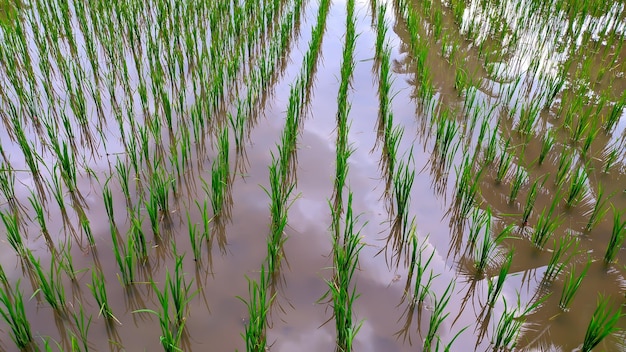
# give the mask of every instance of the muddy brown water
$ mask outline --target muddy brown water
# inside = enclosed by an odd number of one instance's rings
[[[419,242],[434,256],[428,270],[437,275],[432,284],[432,293],[419,309],[403,299],[408,269],[403,259],[397,267],[390,259],[391,249],[383,250],[390,231],[389,208],[385,199],[384,175],[380,170],[381,147],[376,147],[377,79],[373,69],[375,31],[371,26],[370,2],[358,1],[356,63],[349,99],[351,103],[349,140],[355,150],[350,158],[348,183],[364,245],[354,283],[359,296],[354,306],[355,321],[362,323],[353,348],[357,351],[421,351],[434,302],[451,282],[455,286],[438,334],[445,345],[464,329],[453,344],[454,351],[489,350],[496,326],[504,310],[521,302],[522,308],[550,293],[549,297],[527,316],[518,340],[518,349],[537,351],[579,349],[599,293],[612,298],[614,306],[624,303],[626,253],[621,249],[616,263],[605,265],[603,258],[612,228],[612,210],[589,232],[583,231],[601,183],[616,211],[626,210],[626,171],[624,147],[626,120],[624,113],[612,133],[599,132],[590,152],[589,197],[572,209],[559,202],[554,213],[563,219],[553,238],[570,234],[579,240],[579,251],[557,279],[547,287],[540,283],[552,250],[552,240],[543,251],[533,247],[529,236],[541,210],[551,206],[557,190],[550,176],[541,189],[527,227],[521,227],[521,213],[532,181],[557,172],[560,153],[567,147],[573,149],[567,130],[556,131],[556,143],[541,166],[534,163],[540,152],[542,136],[547,129],[562,124],[556,103],[540,113],[535,132],[526,145],[515,129],[519,116],[500,104],[493,116],[501,121],[496,131],[501,140],[511,139],[514,166],[521,165],[529,176],[515,203],[508,203],[511,175],[497,185],[493,166],[480,177],[477,208],[492,210],[494,232],[515,223],[512,236],[499,245],[485,275],[475,275],[473,251],[466,251],[469,222],[457,227],[451,223],[457,178],[455,170],[462,164],[462,147],[452,160],[452,167],[442,174],[432,165],[433,134],[425,132],[433,119],[415,93],[415,68],[408,51],[410,43],[406,26],[388,2],[388,39],[392,47],[394,121],[405,129],[398,156],[404,158],[412,147],[416,175],[411,194],[410,217],[414,216]],[[194,201],[206,200],[200,179],[211,180],[211,161],[217,152],[209,145],[205,154],[195,153],[184,180],[179,180],[180,195],[172,196],[169,233],[180,253],[184,253],[185,280],[198,292],[190,302],[181,349],[188,351],[223,351],[246,350],[242,336],[249,317],[242,299],[248,299],[248,278],[256,279],[266,255],[266,241],[270,219],[269,199],[262,187],[269,187],[269,166],[283,127],[290,85],[297,75],[317,10],[317,2],[308,1],[299,33],[290,51],[290,58],[246,141],[244,157],[231,148],[232,200],[230,215],[220,226],[212,226],[211,240],[203,245],[201,260],[193,261],[187,233],[187,210],[193,224],[203,221]],[[344,1],[332,2],[310,103],[298,141],[296,185],[289,217],[276,297],[269,316],[267,337],[273,351],[322,351],[335,349],[335,332],[331,304],[321,300],[332,272],[329,198],[333,195],[336,127],[336,100],[345,18]],[[123,148],[112,122],[96,156],[89,155],[86,162],[98,178],[89,177],[81,165],[79,186],[96,241],[95,249],[79,244],[61,220],[61,212],[51,201],[47,207],[49,228],[57,245],[73,240],[72,255],[79,275],[76,284],[65,280],[69,311],[77,311],[80,305],[92,319],[87,341],[92,350],[160,350],[158,317],[135,310],[158,309],[158,301],[150,285],[151,278],[161,287],[167,270],[175,268],[170,244],[151,243],[149,264],[138,270],[137,283],[126,289],[120,284],[102,197],[102,181],[108,179]],[[494,24],[478,14],[497,10],[497,3],[474,1],[466,10],[461,24],[455,22],[449,8],[437,3],[432,6],[444,10],[443,27],[452,40],[457,39],[464,69],[483,81],[477,91],[477,101],[488,106],[499,104],[500,88],[510,89],[519,75],[524,86],[513,94],[513,100],[530,101],[541,87],[541,79],[527,73],[529,57],[552,49],[539,44],[548,41],[520,23],[525,42],[502,56],[500,64],[508,67],[502,75],[489,74],[479,53],[478,40],[467,39],[467,27],[475,21]],[[20,279],[27,313],[37,344],[44,336],[58,342],[64,350],[70,350],[69,333],[78,334],[70,317],[58,316],[38,294],[31,298],[37,287],[7,241],[0,246],[0,262],[13,286]],[[439,104],[451,107],[453,119],[463,129],[470,121],[461,113],[465,95],[454,90],[455,65],[441,55],[440,42],[421,29],[430,49],[427,59]],[[93,269],[98,265],[106,276],[108,300],[119,323],[105,324],[88,287]],[[510,248],[516,250],[501,298],[492,310],[486,310],[487,281],[498,273],[500,261]],[[568,312],[557,307],[565,276],[571,270],[580,273],[589,259],[593,262]],[[622,47],[613,71],[592,88],[592,92],[607,91],[617,98],[625,88],[624,65],[626,54]],[[25,221],[28,246],[46,267],[50,254],[35,222]],[[129,228],[125,199],[115,175],[111,185],[117,226],[123,235]],[[2,145],[14,169],[26,169],[19,147],[10,141],[6,124],[0,130]],[[17,171],[15,191],[27,214],[33,214],[27,199],[34,184],[28,173]],[[618,148],[618,160],[608,174],[600,172],[609,146]],[[618,332],[600,344],[602,350],[624,349],[623,335]],[[545,73],[568,60],[582,62],[581,56],[571,57],[566,53],[545,64]],[[14,350],[6,324],[1,326],[0,349]],[[78,230],[78,219],[69,196],[65,196],[72,224]],[[553,28],[563,28],[564,14],[554,18]],[[488,40],[485,47],[497,52],[498,40]],[[29,130],[29,137],[41,151],[35,130]],[[131,185],[132,202],[138,202],[137,189]],[[472,136],[461,135],[456,138],[475,140],[479,125]],[[144,231],[150,233],[148,217],[143,218]],[[619,21],[624,21],[623,7],[617,8]],[[55,162],[50,155],[42,157],[46,165]],[[9,211],[9,204],[2,204],[1,211]],[[618,326],[626,329],[626,321],[621,319]],[[616,35],[624,36],[623,24]]]

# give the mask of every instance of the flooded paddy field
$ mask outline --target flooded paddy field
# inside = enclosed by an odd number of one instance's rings
[[[612,351],[625,349],[626,239],[626,4],[622,1],[442,0],[248,0],[0,1],[0,351],[137,351],[141,350],[192,351],[471,351]]]

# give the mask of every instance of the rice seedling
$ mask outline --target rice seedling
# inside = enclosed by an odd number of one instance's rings
[[[22,240],[22,236],[21,232],[19,228],[19,220],[17,214],[8,214],[4,212],[0,212],[0,217],[5,226],[6,230],[7,239],[11,245],[18,255],[22,257],[26,257],[27,248],[25,246]]]
[[[610,169],[614,166],[619,156],[619,153],[617,148],[612,148],[611,150],[606,157],[605,160],[603,168],[603,173],[608,173]]]
[[[545,272],[542,281],[545,284],[549,283],[556,278],[570,261],[572,257],[578,248],[578,240],[574,237],[568,236],[559,238],[558,243],[556,239],[553,241],[554,247]],[[572,252],[569,256],[565,256],[570,249],[572,247]]]
[[[176,256],[175,261],[176,261],[174,275],[171,280],[169,280],[166,272],[166,284],[169,286],[175,314],[175,324],[182,329],[188,314],[188,304],[198,292],[191,293],[190,289],[192,285],[192,280],[187,285],[184,278],[183,263],[184,256]]]
[[[507,141],[502,151],[498,162],[498,166],[496,176],[496,183],[501,183],[504,178],[507,174],[512,162],[513,155],[507,152],[509,141]]]
[[[410,236],[411,238],[411,258],[409,266],[409,271],[407,277],[407,284],[404,295],[407,295],[411,281],[415,275],[415,281],[413,287],[413,296],[411,302],[413,304],[423,303],[430,291],[430,286],[433,279],[438,275],[433,275],[432,272],[428,280],[424,284],[423,282],[424,274],[429,267],[435,253],[434,249],[425,261],[424,261],[422,256],[426,248],[426,240],[418,247],[418,240],[415,233],[416,229],[413,223]]]
[[[609,307],[610,299],[600,294],[597,301],[596,308],[588,325],[582,347],[581,351],[588,352],[594,348],[603,340],[620,329],[617,325],[621,317],[623,317],[622,308],[621,304],[616,310],[611,310]]]
[[[513,229],[515,225],[511,224],[506,227],[494,238],[492,238],[492,234],[488,231],[485,231],[481,245],[476,248],[474,255],[474,264],[478,275],[483,275],[487,267],[490,263],[493,257],[494,252],[502,241],[509,236]]]
[[[569,307],[581,284],[584,277],[585,277],[591,263],[591,259],[588,259],[586,266],[578,277],[575,277],[574,267],[571,267],[570,270],[569,275],[565,278],[564,285],[559,303],[559,307],[563,310],[568,312]]]
[[[229,142],[228,129],[224,128],[221,132],[218,138],[218,155],[212,166],[211,179],[211,202],[214,214],[220,214],[223,208],[225,199],[229,185],[229,177],[230,173],[229,168]]]
[[[90,350],[88,343],[88,334],[92,319],[91,314],[86,321],[86,319],[82,303],[79,303],[79,313],[73,312],[72,319],[74,323],[74,327],[78,330],[79,336],[82,343],[82,350],[80,345],[78,345],[78,341],[76,341],[74,336],[72,336],[72,351],[82,351],[86,352]]]
[[[42,268],[39,260],[35,258],[29,249],[27,253],[28,258],[34,269],[38,282],[39,287],[33,294],[33,296],[40,292],[41,292],[46,300],[52,308],[58,311],[64,311],[66,304],[66,300],[64,288],[60,275],[60,267],[56,266],[55,258],[51,256],[51,263],[47,276]]]
[[[516,347],[518,337],[525,322],[527,315],[541,305],[549,296],[545,296],[537,300],[528,306],[523,310],[520,309],[519,294],[518,296],[517,308],[509,310],[506,299],[503,299],[504,305],[504,312],[500,318],[495,329],[492,339],[492,345],[494,350],[512,350]]]
[[[606,198],[603,198],[604,194],[604,189],[602,184],[598,184],[598,192],[594,206],[590,214],[588,223],[585,228],[586,231],[591,231],[596,224],[601,221],[604,216],[608,210],[606,206],[607,201],[610,199],[610,196]]]
[[[527,180],[528,178],[524,169],[519,165],[516,170],[515,174],[511,182],[511,187],[510,185],[511,190],[509,196],[509,203],[512,204],[515,200],[522,186]]]
[[[554,217],[553,214],[559,199],[559,193],[558,191],[550,207],[546,212],[545,208],[539,216],[537,223],[535,227],[531,236],[531,242],[538,248],[543,249],[545,245],[550,238],[562,222],[561,216]]]
[[[429,328],[427,333],[424,338],[423,349],[425,351],[431,351],[432,346],[438,330],[441,325],[448,316],[449,312],[444,314],[445,307],[448,305],[451,296],[454,289],[454,281],[451,281],[448,285],[446,289],[440,298],[435,297],[435,300],[431,314],[429,322]]]
[[[557,172],[555,176],[555,184],[559,189],[563,185],[566,176],[569,172],[573,163],[573,158],[571,150],[567,149],[564,149],[559,159],[558,167]]]
[[[24,306],[22,292],[19,288],[20,281],[18,280],[15,290],[0,290],[0,301],[4,307],[0,307],[0,314],[5,322],[10,328],[10,337],[17,347],[22,350],[26,349],[30,346],[32,346],[32,334],[30,324]]]
[[[267,297],[267,286],[268,280],[266,277],[265,266],[261,266],[259,281],[254,281],[247,277],[249,294],[249,300],[247,301],[238,296],[236,297],[240,300],[247,306],[249,319],[245,329],[245,333],[242,336],[246,343],[246,351],[265,351],[267,346],[266,331],[266,321],[269,310],[275,296]]]
[[[160,342],[165,352],[171,352],[180,351],[180,344],[184,329],[185,321],[178,323],[171,317],[170,306],[170,292],[171,284],[169,272],[166,269],[166,276],[163,290],[159,289],[154,281],[151,282],[154,292],[156,293],[160,306],[159,312],[151,309],[139,309],[132,312],[135,313],[148,313],[156,315],[159,319],[159,323],[161,330]]]
[[[621,220],[621,214],[613,207],[614,218],[613,216],[613,224],[612,231],[611,235],[604,258],[606,263],[610,263],[614,262],[619,252],[626,237],[626,219],[623,223]]]
[[[119,323],[113,314],[112,308],[109,304],[107,294],[105,278],[102,272],[95,268],[91,268],[92,276],[92,280],[90,285],[87,285],[92,293],[96,301],[99,308],[98,316],[104,316],[105,319],[112,319]]]
[[[542,186],[545,181],[545,180],[539,184],[540,180],[536,180],[531,187],[529,192],[527,196],[526,204],[523,211],[522,218],[522,224],[527,225],[530,216],[534,208],[538,190],[537,191],[538,186]]]
[[[491,279],[487,280],[488,286],[487,305],[493,308],[501,293],[513,260],[514,251],[512,248],[508,253],[501,267],[495,282]]]
[[[551,129],[543,136],[542,140],[542,144],[539,157],[538,158],[538,163],[539,165],[543,164],[544,161],[547,155],[553,147],[556,141],[553,130]]]
[[[588,181],[587,171],[583,168],[576,170],[571,180],[568,194],[566,198],[566,206],[571,207],[576,206],[586,195],[587,189],[586,185]]]

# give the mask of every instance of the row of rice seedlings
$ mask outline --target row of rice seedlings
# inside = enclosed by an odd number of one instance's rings
[[[360,230],[354,229],[359,217],[353,217],[352,200],[354,195],[349,191],[345,212],[343,231],[339,229],[334,231],[340,236],[333,236],[333,264],[334,270],[332,279],[327,282],[329,289],[320,300],[331,299],[336,329],[336,343],[338,351],[351,351],[354,339],[362,324],[353,322],[353,305],[358,297],[353,277],[358,264],[359,253],[364,245],[360,240]],[[338,209],[330,205],[333,219],[339,218]],[[332,222],[337,223],[338,219]]]
[[[622,214],[613,208],[614,217],[613,218],[613,225],[611,235],[604,258],[606,263],[610,263],[614,262],[619,252],[626,237],[626,220],[622,222],[621,217]]]

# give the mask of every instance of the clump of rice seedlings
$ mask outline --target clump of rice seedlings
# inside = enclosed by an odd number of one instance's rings
[[[561,237],[558,241],[554,239],[554,247],[541,283],[547,284],[553,281],[562,271],[569,262],[576,251],[578,247],[578,242],[577,238],[571,236]],[[570,248],[573,248],[573,252],[569,256],[565,257],[566,254]]]
[[[609,171],[616,162],[619,156],[619,153],[618,148],[612,148],[611,150],[606,157],[605,160],[603,168],[603,173],[608,173]]]
[[[535,203],[537,196],[539,180],[535,180],[528,194],[526,204],[523,211],[522,218],[522,222],[525,227],[528,223],[528,220],[534,208]],[[543,185],[543,182],[540,184]],[[545,183],[545,178],[544,181]]]
[[[424,339],[423,348],[424,351],[430,351],[439,328],[443,322],[448,316],[449,312],[444,314],[445,308],[449,302],[451,296],[454,289],[454,281],[451,281],[448,285],[446,289],[440,298],[436,297],[431,314],[429,322],[429,328],[427,333]]]
[[[377,7],[376,16],[376,32],[375,49],[376,57],[381,59],[381,54],[383,50],[385,39],[388,29],[385,19],[386,12],[387,6],[383,4],[379,4]]]
[[[508,139],[502,151],[498,162],[498,166],[496,176],[496,183],[500,184],[507,174],[512,162],[513,154],[507,152],[508,147],[509,143]]]
[[[517,308],[509,310],[506,299],[503,298],[504,306],[504,312],[500,318],[494,332],[492,339],[493,350],[513,350],[517,344],[517,340],[521,331],[522,327],[526,320],[526,316],[544,302],[548,298],[546,296],[536,301],[528,306],[522,311],[520,309],[519,293],[518,296]]]
[[[197,229],[197,224],[193,224],[190,217],[188,210],[187,213],[187,221],[188,233],[190,240],[192,251],[194,257],[194,261],[200,260],[201,256],[201,251],[202,237],[198,236]]]
[[[136,210],[129,213],[130,217],[130,226],[127,238],[132,239],[134,244],[133,248],[137,259],[142,263],[147,262],[148,258],[148,246],[145,235],[142,228],[143,224],[143,219],[140,212],[138,206]]]
[[[225,199],[227,194],[227,189],[230,183],[229,179],[230,175],[229,166],[229,142],[228,129],[224,127],[218,138],[218,157],[213,161],[211,176],[211,202],[213,209],[215,215],[220,214],[224,206]]]
[[[261,268],[259,281],[254,281],[247,277],[249,294],[249,300],[247,301],[238,296],[237,298],[243,302],[248,307],[249,321],[245,328],[245,332],[242,336],[246,343],[246,351],[265,351],[267,346],[266,329],[266,319],[271,305],[275,296],[267,297],[268,280],[266,276],[265,268],[264,264]]]
[[[614,207],[613,209],[614,215],[612,232],[604,258],[606,263],[610,263],[614,262],[616,257],[619,252],[626,237],[626,219],[623,223],[621,220],[621,215]]]
[[[112,319],[120,323],[113,314],[112,308],[109,304],[107,296],[106,285],[105,278],[102,272],[98,269],[92,268],[92,280],[90,285],[87,285],[92,293],[98,305],[99,309],[98,316],[104,316],[105,319]]]
[[[62,311],[65,309],[66,301],[64,288],[60,274],[60,267],[57,266],[54,256],[51,257],[51,263],[47,276],[42,268],[39,260],[33,256],[32,252],[28,251],[27,256],[35,271],[39,287],[35,292],[34,295],[41,292],[46,300],[52,308],[58,311]]]
[[[605,121],[604,127],[606,131],[611,131],[616,126],[620,119],[626,106],[626,93],[623,93],[619,101],[614,104],[610,112]]]
[[[573,163],[573,159],[572,152],[567,148],[563,150],[563,151],[559,159],[558,167],[557,172],[555,176],[555,185],[559,188],[562,186],[568,173],[570,170]]]
[[[78,273],[74,268],[72,254],[71,256],[72,241],[68,240],[61,246],[60,253],[60,259],[59,266],[65,271],[68,276],[72,281],[76,281],[77,278],[76,275]]]
[[[413,161],[412,150],[411,151],[406,164],[401,160],[393,176],[393,189],[395,197],[396,213],[396,217],[394,221],[393,228],[399,235],[402,240],[397,243],[399,248],[403,248],[407,238],[408,230],[407,232],[409,214],[410,196],[415,176],[415,172],[408,163]]]
[[[568,194],[566,198],[566,206],[571,207],[576,206],[586,195],[587,189],[586,184],[588,181],[587,171],[584,169],[578,169],[574,174],[571,180]]]
[[[407,278],[407,282],[404,295],[406,296],[409,292],[409,287],[413,277],[415,274],[415,281],[413,289],[413,296],[410,304],[418,304],[423,303],[430,291],[430,287],[434,278],[439,275],[433,275],[432,272],[428,280],[424,284],[423,281],[424,275],[434,256],[435,252],[434,249],[425,261],[424,261],[422,256],[426,248],[427,241],[424,241],[418,248],[418,240],[415,231],[415,225],[413,224],[411,231],[411,258],[409,268],[409,272]]]
[[[553,217],[554,210],[559,199],[559,193],[558,191],[550,207],[546,213],[546,209],[543,210],[538,219],[535,227],[531,236],[531,242],[538,248],[543,249],[545,245],[549,239],[556,230],[562,221],[560,216]]]
[[[495,282],[492,280],[487,280],[488,286],[487,305],[490,307],[494,307],[496,302],[499,297],[502,290],[512,263],[514,252],[512,248],[508,253],[501,267]]]
[[[79,215],[80,220],[79,218],[80,225],[86,237],[90,247],[95,247],[95,239],[92,232],[89,219],[88,218],[85,214],[81,212]]]
[[[154,281],[152,281],[152,287],[157,296],[160,306],[159,312],[151,309],[141,309],[133,311],[133,313],[150,313],[156,315],[159,319],[161,331],[160,341],[162,346],[166,352],[173,352],[180,351],[180,344],[184,330],[185,320],[178,322],[176,317],[171,317],[170,296],[174,298],[170,291],[171,287],[176,284],[171,282],[169,271],[166,268],[166,276],[164,286],[162,290],[159,289]],[[185,299],[183,296],[183,302],[178,303],[184,303]]]
[[[515,200],[522,186],[526,181],[528,177],[527,177],[526,173],[521,166],[518,166],[516,170],[515,174],[511,182],[509,198],[509,203],[512,204]]]
[[[7,239],[9,243],[19,256],[26,257],[27,250],[22,240],[22,236],[20,232],[19,225],[19,220],[17,214],[8,214],[4,212],[0,212],[0,217],[5,226],[6,230]]]
[[[462,166],[456,170],[459,181],[457,183],[456,201],[459,206],[460,215],[464,218],[468,216],[472,208],[476,202],[476,197],[479,191],[479,180],[484,168],[480,168],[476,173],[473,172],[474,164],[467,154],[464,158]]]
[[[17,347],[21,350],[26,350],[32,343],[32,334],[30,324],[24,306],[22,293],[19,288],[20,281],[18,280],[15,290],[0,290],[0,302],[4,306],[0,308],[0,314],[5,322],[10,328],[10,337]]]
[[[569,310],[569,306],[581,284],[583,279],[586,275],[591,263],[591,259],[589,259],[585,267],[579,276],[575,277],[574,267],[571,267],[570,270],[569,275],[565,278],[564,285],[559,303],[559,306],[562,310],[567,311]]]
[[[82,303],[79,303],[79,313],[73,312],[72,317],[73,322],[76,329],[77,329],[80,336],[79,337],[82,343],[82,350],[75,336],[72,336],[71,341],[72,347],[72,351],[81,351],[88,352],[90,349],[88,345],[88,332],[91,324],[92,318],[91,314],[86,320],[83,308]]]
[[[609,209],[605,206],[610,197],[603,199],[604,191],[602,184],[598,184],[598,192],[597,199],[594,205],[593,209],[590,214],[589,220],[585,228],[587,231],[591,231],[599,221],[601,221],[604,216]]]
[[[177,326],[181,327],[183,326],[188,314],[188,310],[187,306],[196,293],[191,293],[191,287],[193,282],[186,283],[184,278],[183,263],[184,256],[176,256],[176,259],[174,275],[172,279],[168,281],[166,275],[166,284],[169,284],[175,315],[175,322]]]
[[[556,141],[554,135],[554,133],[552,129],[551,129],[543,136],[542,141],[542,146],[540,152],[540,154],[538,160],[538,164],[541,165],[550,151],[554,145]]]
[[[454,139],[458,135],[459,127],[455,120],[448,117],[448,110],[444,109],[439,116],[437,120],[437,129],[436,129],[434,153],[438,154],[446,167],[451,164],[460,144],[456,144],[453,148],[452,144]]]
[[[506,238],[507,238],[512,231],[514,226],[512,224],[505,227],[494,239],[489,231],[484,232],[483,240],[480,246],[476,247],[474,255],[475,257],[474,264],[477,271],[478,275],[483,275],[488,265],[492,260],[494,251],[495,251],[500,243]]]
[[[352,205],[352,192],[349,191],[345,217],[345,224],[341,237],[333,236],[333,257],[334,269],[333,278],[327,282],[329,289],[320,300],[323,300],[328,297],[332,300],[333,312],[335,320],[337,337],[336,340],[338,350],[343,351],[351,351],[353,341],[360,328],[361,324],[353,324],[353,306],[354,302],[358,297],[353,279],[354,273],[357,267],[359,254],[364,245],[360,240],[360,230],[355,230],[354,227],[357,219],[353,218]],[[335,209],[331,208],[334,216],[338,216]]]
[[[589,352],[599,344],[604,339],[608,336],[620,330],[620,329],[617,325],[621,317],[623,317],[622,306],[612,311],[609,307],[610,300],[600,294],[597,303],[596,308],[589,323],[581,350],[584,352]]]

